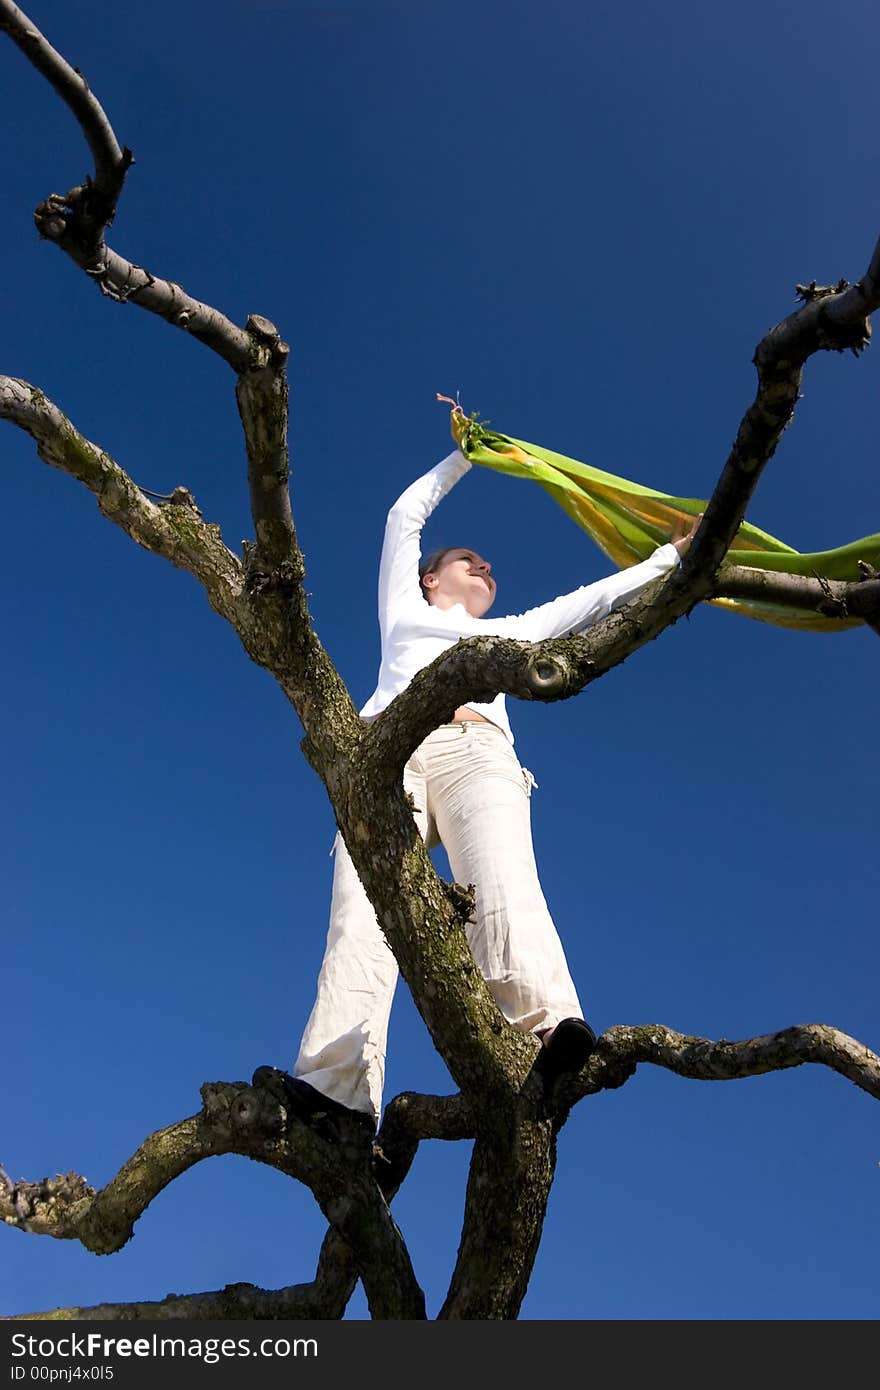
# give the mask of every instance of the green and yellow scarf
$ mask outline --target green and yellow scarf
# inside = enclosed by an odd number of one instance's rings
[[[532,444],[485,428],[456,407],[452,413],[452,435],[468,460],[511,475],[537,481],[587,533],[619,569],[644,560],[658,545],[670,541],[677,523],[700,514],[708,506],[704,500],[671,496]],[[749,523],[743,522],[728,552],[731,561],[746,567],[844,581],[860,580],[859,561],[880,568],[880,535],[872,535],[833,550],[803,554]],[[837,631],[861,625],[859,617],[832,617],[774,602],[719,598],[710,602],[749,617],[789,628],[811,631]]]

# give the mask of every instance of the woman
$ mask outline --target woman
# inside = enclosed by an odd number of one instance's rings
[[[528,799],[535,780],[517,761],[503,694],[488,703],[471,703],[456,710],[453,722],[432,732],[411,757],[403,774],[419,829],[429,847],[443,842],[456,882],[476,885],[475,922],[467,926],[471,950],[501,1012],[513,1026],[543,1038],[545,1080],[584,1063],[595,1045],[595,1035],[583,1015],[559,939],[540,888],[531,840]],[[535,641],[568,634],[596,623],[676,564],[693,534],[659,548],[646,561],[516,616],[486,619],[497,590],[490,564],[473,549],[448,547],[421,560],[420,533],[430,513],[472,465],[457,449],[405,491],[389,512],[380,564],[379,606],[382,652],[377,689],[360,713],[367,721],[377,717],[423,668],[462,637],[488,635]],[[381,1107],[387,1027],[398,970],[342,839],[337,835],[330,929],[314,1007],[304,1034],[292,1077],[272,1067],[257,1068],[254,1085],[266,1085],[299,1117],[313,1123],[351,1115],[373,1134]]]

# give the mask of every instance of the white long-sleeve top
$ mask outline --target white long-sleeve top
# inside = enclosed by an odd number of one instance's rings
[[[679,563],[678,552],[672,543],[659,547],[647,560],[517,615],[476,619],[459,603],[445,610],[432,606],[423,598],[418,571],[421,556],[420,535],[426,520],[453,485],[473,466],[457,449],[405,490],[388,514],[380,565],[378,602],[381,637],[381,662],[376,690],[361,711],[362,718],[374,719],[408,686],[414,675],[460,639],[475,636],[499,636],[532,642],[564,635],[592,626]],[[514,743],[503,694],[488,703],[469,702],[467,706],[501,728]]]

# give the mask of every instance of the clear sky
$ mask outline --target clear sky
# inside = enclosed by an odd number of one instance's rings
[[[32,0],[31,17],[86,75],[136,159],[111,238],[115,248],[242,322],[250,311],[271,317],[291,341],[293,497],[317,628],[359,704],[372,692],[378,663],[375,582],[384,515],[396,495],[451,447],[436,391],[455,392],[496,427],[676,494],[708,496],[754,387],[753,346],[793,306],[796,282],[859,278],[878,234],[877,14],[869,3],[574,3],[570,0],[330,3]],[[310,1008],[326,930],[334,823],[324,791],[300,755],[297,717],[187,576],[140,550],[100,516],[89,493],[38,461],[29,440],[4,425],[3,761],[3,1110],[0,1161],[16,1179],[73,1170],[102,1186],[148,1133],[196,1111],[203,1080],[248,1078],[258,1063],[290,1064]],[[657,1022],[710,1037],[742,1038],[813,1020],[832,1024],[878,1049],[876,673],[880,646],[868,629],[831,636],[791,634],[704,607],[578,698],[545,708],[510,702],[519,755],[540,783],[531,805],[542,881],[592,1024]],[[524,1317],[532,1319],[866,1319],[878,1316],[879,1108],[848,1081],[813,1066],[733,1084],[700,1084],[645,1066],[624,1088],[582,1103],[560,1136],[558,1174]],[[36,383],[144,486],[163,493],[185,483],[234,551],[252,531],[231,372],[207,350],[144,313],[109,302],[31,227],[32,206],[82,178],[89,155],[72,117],[10,43],[0,43],[2,369]],[[0,1312],[163,1296],[249,1281],[271,1288],[311,1278],[324,1223],[308,1191],[242,1158],[204,1162],[155,1201],[120,1255],[98,1259],[74,1244],[0,1231]],[[877,530],[876,349],[859,360],[828,354],[809,363],[800,411],[762,482],[749,517],[801,550],[825,548]],[[431,519],[426,542],[477,546],[495,564],[499,612],[517,611],[607,572],[607,561],[540,489],[475,468]],[[434,1314],[456,1257],[468,1147],[425,1143],[394,1207]],[[403,988],[392,1019],[387,1092],[453,1089]]]

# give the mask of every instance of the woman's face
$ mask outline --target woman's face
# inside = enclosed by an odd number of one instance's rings
[[[442,609],[448,609],[460,603],[472,617],[482,617],[490,608],[496,593],[496,584],[491,574],[491,565],[474,550],[466,548],[455,548],[449,550],[442,558],[437,569],[423,576],[422,582],[430,604]]]

